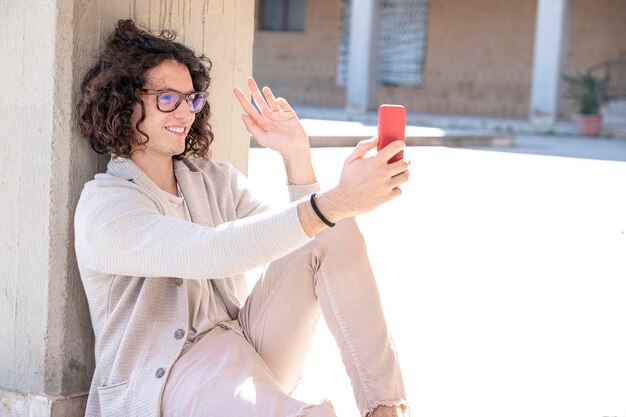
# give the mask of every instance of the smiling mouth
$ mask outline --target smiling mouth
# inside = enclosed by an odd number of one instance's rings
[[[183,127],[166,127],[165,129],[171,132],[179,134],[184,133],[186,129]]]

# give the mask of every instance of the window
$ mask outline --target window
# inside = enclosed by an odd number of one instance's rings
[[[304,31],[305,15],[305,0],[261,0],[261,15],[260,30],[273,31]]]
[[[428,12],[429,0],[383,0],[380,5],[380,32],[378,38],[378,82],[382,85],[416,87],[421,85],[423,77],[423,65],[426,51]],[[342,0],[342,12],[340,42],[338,54],[337,81],[339,85],[345,85],[348,66],[350,30],[350,12],[351,2],[356,0]]]

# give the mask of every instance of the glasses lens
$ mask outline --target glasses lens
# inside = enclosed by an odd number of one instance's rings
[[[206,101],[206,96],[203,94],[195,93],[197,94],[193,94],[189,97],[190,109],[193,113],[197,113],[201,111]]]
[[[179,100],[179,96],[176,94],[168,92],[164,92],[159,95],[158,99],[159,109],[162,111],[173,111],[176,107],[177,101]]]

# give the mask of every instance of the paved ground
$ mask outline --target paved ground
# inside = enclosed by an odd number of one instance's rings
[[[537,155],[571,157],[576,158],[621,161],[626,161],[626,140],[622,139],[591,138],[587,138],[576,136],[548,136],[526,135],[517,135],[515,138],[515,145],[510,147],[495,147],[474,148],[480,150]]]
[[[390,329],[399,350],[414,416],[445,417],[471,416],[482,417],[626,417],[626,169],[626,141],[520,136],[516,148],[469,149],[434,147],[407,148],[406,157],[412,160],[411,180],[401,197],[358,219],[368,243]],[[297,397],[312,401],[325,397],[332,399],[340,416],[358,416],[335,345],[322,323]],[[275,203],[286,200],[282,185],[285,181],[281,159],[266,149],[251,149],[249,175],[253,185]],[[350,148],[321,148],[313,150],[314,165],[323,188],[333,186]]]

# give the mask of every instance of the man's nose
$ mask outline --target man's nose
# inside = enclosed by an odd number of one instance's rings
[[[194,114],[191,110],[191,106],[188,99],[183,99],[179,106],[177,108],[174,112],[175,117],[182,118],[189,118],[191,114],[192,115]]]

